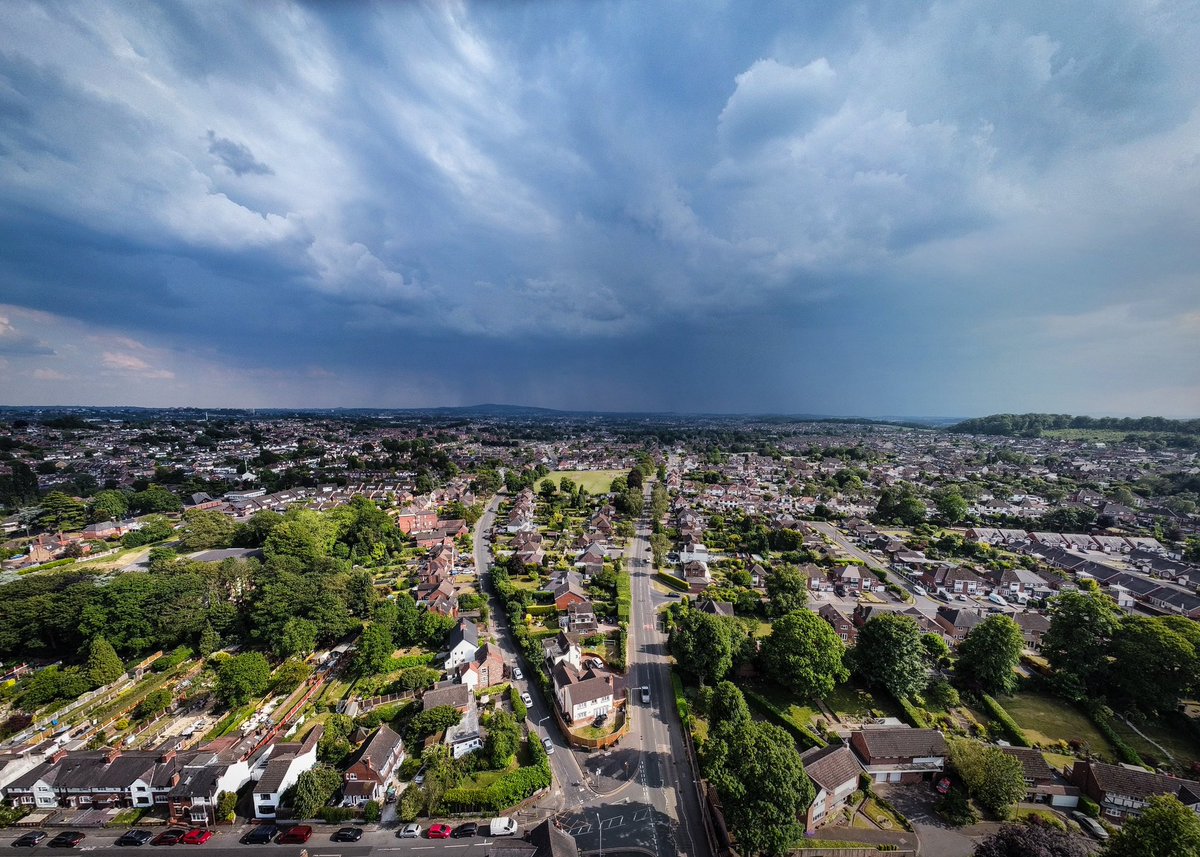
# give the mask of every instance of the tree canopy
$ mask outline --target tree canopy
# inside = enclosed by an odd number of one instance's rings
[[[1107,657],[1109,645],[1121,624],[1115,603],[1107,596],[1098,592],[1080,591],[1063,593],[1050,600],[1051,627],[1042,637],[1041,653],[1049,662],[1054,672],[1051,680],[1057,691],[1068,699],[1079,701],[1085,698],[1091,690],[1098,687],[1107,669]]]
[[[779,683],[789,685],[800,700],[820,699],[829,694],[836,685],[848,680],[849,672],[843,664],[845,646],[830,624],[813,612],[804,609],[788,614],[775,622],[771,633],[762,641],[761,658],[764,671]]]
[[[807,603],[808,579],[799,569],[793,566],[782,566],[768,573],[765,582],[765,587],[768,598],[768,610],[771,616],[779,617],[804,609]]]
[[[959,658],[954,669],[959,675],[988,693],[1011,693],[1016,684],[1016,675],[1014,671],[1018,664],[1024,645],[1023,633],[1018,625],[1008,616],[998,614],[987,618],[970,630],[959,646]]]
[[[894,613],[885,613],[869,619],[859,631],[851,660],[853,671],[869,683],[884,687],[898,698],[918,695],[927,683],[927,666],[920,628],[912,618]]]
[[[1200,818],[1173,795],[1151,797],[1147,806],[1140,815],[1127,821],[1102,852],[1104,857],[1161,857],[1166,854],[1175,857],[1200,857]]]

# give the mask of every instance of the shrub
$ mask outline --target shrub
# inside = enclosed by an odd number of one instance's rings
[[[744,695],[748,703],[757,708],[771,720],[779,725],[791,734],[805,748],[826,746],[825,742],[806,726],[780,709],[776,705],[756,691],[744,689]]]
[[[997,700],[987,694],[981,694],[981,701],[987,711],[1001,726],[1012,742],[1021,747],[1032,747],[1031,743],[1021,728]]]
[[[908,697],[904,696],[898,696],[894,697],[910,725],[916,728],[925,729],[931,728],[926,712],[914,705]]]
[[[676,706],[682,724],[684,728],[690,731],[691,725],[691,719],[688,702],[685,696],[681,678],[673,669],[671,673],[672,684]]]
[[[964,790],[957,788],[952,788],[949,793],[939,800],[935,805],[935,811],[951,826],[959,827],[973,824],[979,820],[979,816],[970,803]]]
[[[1112,728],[1109,713],[1105,707],[1098,705],[1092,705],[1085,709],[1091,719],[1098,729],[1112,745],[1123,762],[1142,767],[1147,767],[1145,763],[1134,749]]]
[[[1085,795],[1081,795],[1079,801],[1079,808],[1083,813],[1092,818],[1099,818],[1101,811],[1099,804]]]
[[[357,818],[357,811],[349,807],[331,807],[327,806],[321,808],[317,815],[325,822],[334,824],[340,823]]]
[[[687,582],[676,576],[660,571],[655,574],[655,579],[664,584],[679,591],[690,591],[690,586]]]
[[[528,709],[521,697],[516,684],[509,686],[509,695],[514,714],[519,721],[524,721],[528,716]]]
[[[382,809],[380,805],[377,801],[371,800],[366,803],[363,808],[363,818],[365,822],[373,824],[380,823],[382,816]]]

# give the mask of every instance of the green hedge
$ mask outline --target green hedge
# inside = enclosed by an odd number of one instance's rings
[[[825,741],[818,736],[805,725],[798,722],[768,699],[756,691],[748,689],[743,689],[743,693],[748,703],[757,708],[771,720],[782,727],[806,748],[827,746]]]
[[[613,651],[607,658],[608,665],[613,668],[623,673],[627,669],[628,649],[628,641],[627,626],[625,622],[619,624]]]
[[[690,586],[687,582],[676,576],[660,571],[655,573],[655,579],[664,584],[679,591],[690,591]]]
[[[671,670],[671,674],[672,684],[676,706],[682,724],[684,728],[690,731],[691,725],[690,707],[685,695],[681,678],[675,670]]]
[[[1112,727],[1107,715],[1097,707],[1090,706],[1085,708],[1088,715],[1098,729],[1112,745],[1122,762],[1150,769],[1139,755]]]
[[[981,694],[982,703],[989,715],[999,722],[1011,741],[1016,745],[1022,747],[1032,747],[1031,743],[1021,728],[997,700],[986,694]]]
[[[622,571],[617,577],[617,583],[616,587],[617,591],[617,615],[618,621],[628,623],[631,617],[631,581],[630,574],[626,571]]]
[[[931,725],[924,711],[912,703],[912,702],[907,696],[893,696],[909,724],[915,728],[924,729],[930,729]]]
[[[532,755],[539,756],[533,748],[535,744],[541,752],[537,762],[533,766],[519,768],[503,775],[486,788],[462,787],[447,791],[443,800],[443,807],[450,812],[473,812],[498,814],[510,809],[539,791],[551,787],[552,776],[548,758],[535,736],[529,742]]]
[[[537,604],[526,607],[526,611],[529,615],[538,616],[552,615],[558,612],[557,607],[553,604]]]
[[[414,655],[388,659],[389,660],[385,671],[389,672],[406,669],[419,666],[426,666],[431,663],[436,659],[436,654],[432,653]]]

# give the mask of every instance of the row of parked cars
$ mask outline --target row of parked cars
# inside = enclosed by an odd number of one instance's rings
[[[463,823],[453,827],[447,824],[435,823],[425,832],[428,839],[443,839],[473,837],[478,835],[503,836],[512,836],[517,834],[518,826],[515,820],[509,817],[497,817],[484,824],[472,821]],[[419,838],[422,834],[421,825],[414,823],[410,823],[401,828],[396,835],[400,838]]]
[[[130,829],[118,837],[114,844],[121,847],[139,847],[148,844],[154,846],[173,846],[178,844],[201,845],[209,841],[213,835],[213,831],[205,828],[169,828],[156,834],[147,830]],[[312,836],[312,827],[305,825],[295,826],[283,831],[273,825],[262,825],[254,828],[241,839],[244,844],[264,844],[274,841],[280,844],[303,844]],[[75,848],[86,838],[84,833],[76,831],[63,831],[46,843],[47,847]],[[31,830],[14,840],[12,846],[17,847],[34,847],[43,843],[49,835],[44,830]],[[362,836],[362,828],[347,827],[340,830],[332,836],[335,841],[355,841]]]

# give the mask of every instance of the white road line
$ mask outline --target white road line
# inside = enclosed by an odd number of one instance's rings
[[[616,816],[604,819],[600,822],[600,829],[607,829],[624,825],[624,816]]]
[[[633,821],[640,821],[646,818],[650,813],[650,809],[645,809],[634,812]]]

